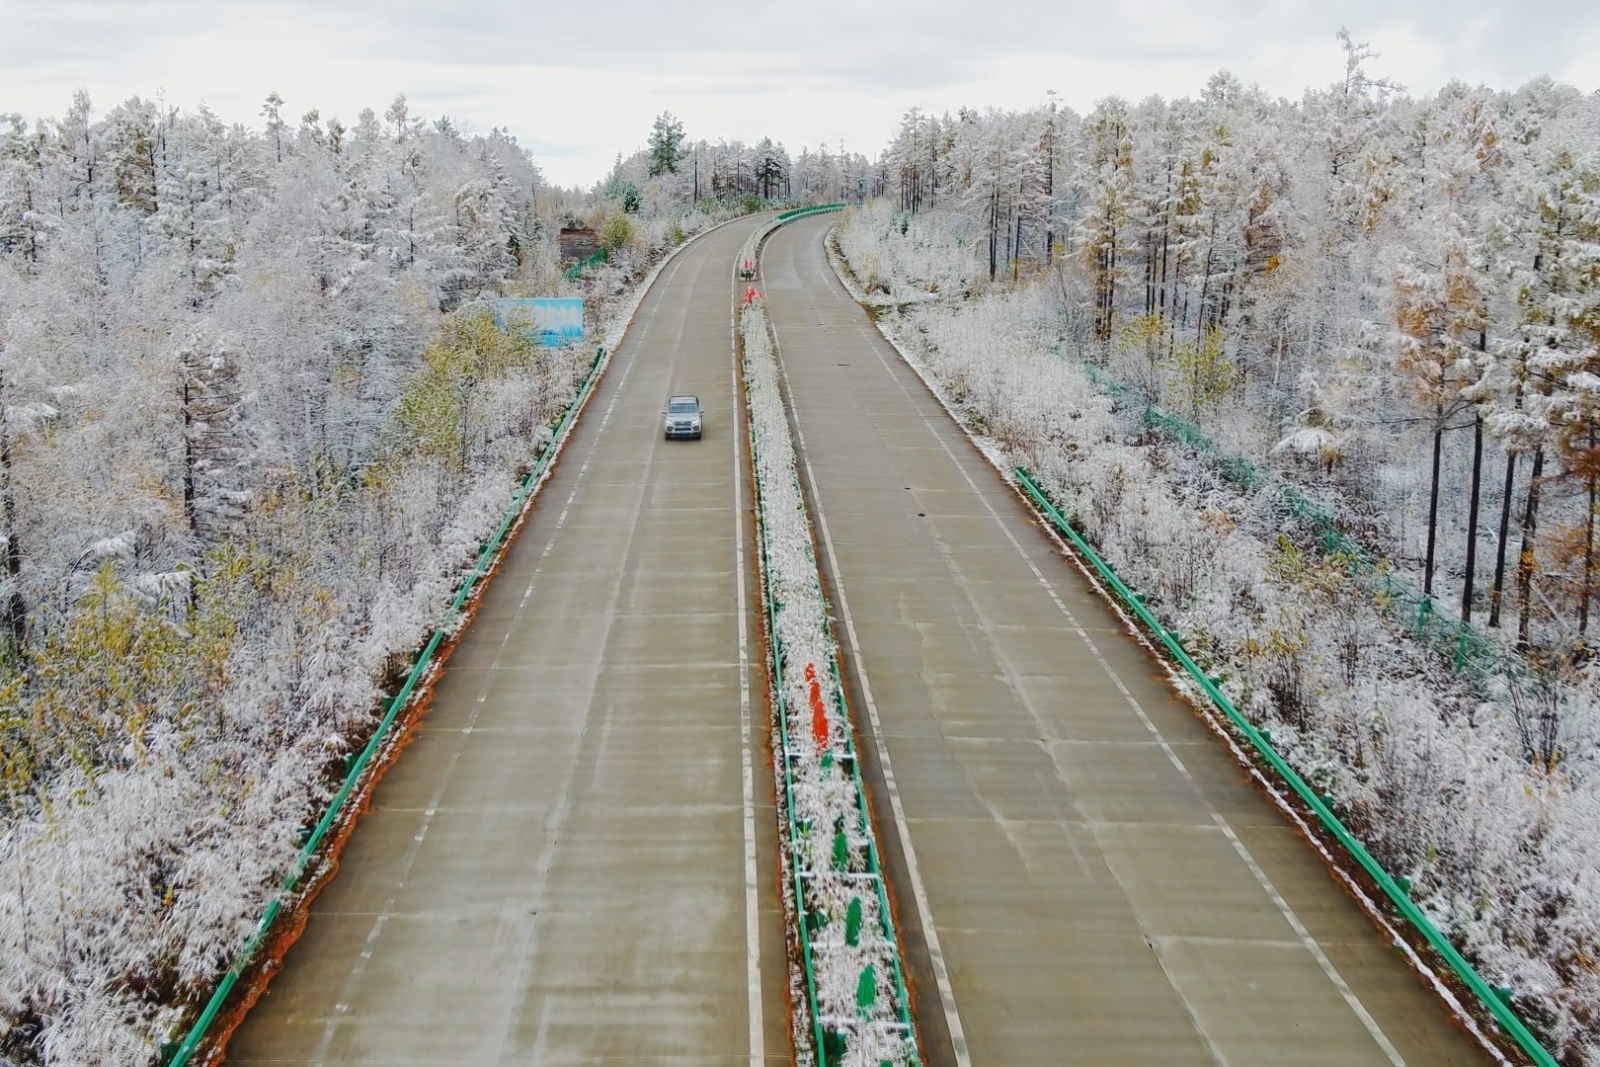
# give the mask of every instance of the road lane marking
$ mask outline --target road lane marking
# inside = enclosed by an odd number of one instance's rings
[[[755,827],[751,708],[749,693],[750,675],[745,557],[743,551],[744,521],[742,447],[738,413],[732,418],[735,546],[738,625],[741,757],[745,894],[749,1059],[750,1067],[761,1067],[764,1056],[760,969],[759,893]],[[736,310],[730,318],[730,350],[732,354],[733,411],[740,411],[740,372],[737,343],[738,315]],[[731,281],[736,293],[738,280],[735,276]]]
[[[1208,813],[1326,976],[1394,1067],[1406,1067],[1401,1055],[1224,817],[1213,809],[1197,781],[1104,656],[1092,638],[1025,550],[949,445],[881,351],[882,335],[869,331],[858,319],[855,326],[886,372],[919,415],[924,426],[935,439],[989,515],[1086,647],[1172,764],[1206,804]]]
[[[627,562],[633,551],[649,491],[650,477],[660,439],[653,435],[640,479],[616,484],[638,489],[638,497],[630,513],[625,544],[605,610],[605,633],[597,644],[598,654],[589,666],[588,695],[578,749],[590,733],[599,679],[606,669],[604,654],[616,621],[623,588],[629,575]],[[477,1058],[489,1063],[505,1063],[519,1009],[526,1000],[526,988],[532,972],[542,926],[536,919],[528,928],[516,950],[516,969],[509,987],[509,996],[502,1008],[493,1053],[484,1058],[487,1047],[482,1045]],[[580,760],[570,760],[559,802],[544,826],[544,837],[529,898],[542,910],[557,852],[562,844],[570,817]],[[636,350],[631,353],[578,474],[580,480],[589,469],[594,454],[626,387],[631,371],[639,362]],[[592,788],[598,776],[601,757],[612,736],[615,705],[608,700],[602,709],[597,731],[600,750],[590,771]],[[654,322],[655,306],[646,313],[637,346],[643,345]],[[668,281],[677,273],[676,262]],[[486,1028],[485,1038],[494,1032]],[[681,323],[678,341],[681,349]]]

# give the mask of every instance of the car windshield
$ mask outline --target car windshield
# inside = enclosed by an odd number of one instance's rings
[[[698,410],[698,402],[692,398],[674,398],[669,402],[668,409],[669,414],[685,415],[693,414]]]

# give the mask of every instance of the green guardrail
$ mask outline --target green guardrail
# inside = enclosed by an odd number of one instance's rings
[[[847,205],[843,202],[809,206],[791,210],[778,214],[774,221],[781,224],[803,217],[816,214],[843,210]]]
[[[1015,480],[1117,596],[1136,616],[1274,771],[1314,813],[1323,827],[1380,887],[1391,902],[1514,1041],[1538,1067],[1559,1067],[1556,1060],[1535,1038],[1510,1005],[1511,990],[1490,986],[1410,898],[1406,887],[1388,873],[1331,810],[1331,799],[1318,794],[1275,750],[1269,737],[1252,725],[1221,690],[1216,680],[1202,671],[1187,652],[1177,634],[1166,629],[1146,607],[1141,597],[1130,589],[1068,521],[1023,467],[1014,468]]]
[[[604,248],[577,262],[565,271],[563,276],[566,281],[575,281],[587,267],[599,265],[608,261],[608,253]]]
[[[550,443],[521,484],[508,511],[488,541],[482,543],[471,571],[465,576],[443,620],[427,642],[366,745],[353,762],[324,815],[304,841],[290,873],[240,953],[225,974],[197,1020],[179,1045],[165,1050],[161,1060],[169,1067],[185,1067],[200,1048],[215,1020],[280,915],[286,898],[294,892],[389,732],[396,718],[409,702],[462,609],[490,567],[562,442],[593,390],[604,363],[605,349],[599,346],[579,390],[552,434]]]
[[[1214,460],[1223,479],[1247,492],[1267,487],[1282,507],[1310,530],[1325,555],[1347,561],[1351,573],[1375,595],[1382,612],[1403,620],[1415,638],[1428,644],[1460,674],[1480,680],[1494,675],[1519,676],[1525,674],[1524,665],[1472,625],[1437,609],[1435,599],[1396,577],[1377,556],[1360,545],[1340,529],[1331,513],[1290,484],[1265,474],[1247,458],[1226,452],[1193,423],[1147,401],[1133,389],[1088,362],[1078,363],[1094,385],[1116,399],[1140,407],[1144,425]],[[1057,347],[1050,352],[1062,359]]]

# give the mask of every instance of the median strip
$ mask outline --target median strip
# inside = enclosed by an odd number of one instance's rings
[[[750,290],[740,319],[745,396],[756,489],[757,531],[765,624],[770,654],[773,754],[778,781],[784,901],[795,962],[791,970],[791,994],[805,1010],[795,1012],[796,1061],[803,1065],[911,1065],[920,1063],[895,931],[845,697],[815,555],[811,523],[802,494],[769,326],[758,296]],[[741,259],[753,260],[761,238],[773,228],[810,211],[780,216],[753,237]]]

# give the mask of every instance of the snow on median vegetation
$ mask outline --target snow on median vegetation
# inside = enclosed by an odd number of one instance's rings
[[[778,368],[763,308],[755,301],[743,310],[744,370],[759,507],[763,589],[775,672],[773,748],[778,780],[785,903],[791,941],[801,956],[791,968],[791,993],[806,1009],[795,1014],[796,1043],[800,1064],[897,1065],[918,1063],[895,938],[855,753],[853,732],[839,684],[834,643],[819,582],[808,515],[797,479],[796,459],[778,379]]]

